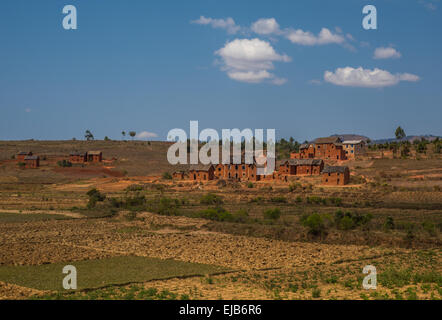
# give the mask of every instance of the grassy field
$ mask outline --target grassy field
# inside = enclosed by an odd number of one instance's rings
[[[0,223],[20,223],[38,221],[57,220],[66,219],[70,219],[70,217],[58,214],[48,214],[38,213],[32,214],[1,212],[0,213]]]
[[[62,280],[66,275],[61,272],[65,265],[73,265],[77,268],[78,286],[78,290],[85,289],[98,288],[113,285],[118,285],[162,279],[191,276],[197,275],[201,276],[228,271],[227,268],[203,264],[189,263],[172,260],[165,260],[145,257],[127,256],[123,256],[104,259],[80,261],[32,266],[0,266],[0,281],[16,284],[21,286],[43,290],[55,290],[60,291],[64,290],[62,286]]]

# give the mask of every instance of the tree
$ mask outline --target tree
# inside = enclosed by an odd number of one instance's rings
[[[123,141],[126,135],[126,132],[124,131],[121,132],[121,133],[123,137]]]
[[[134,136],[135,138],[136,132],[134,131],[130,131],[129,134],[131,137],[133,141]]]
[[[400,140],[406,137],[405,131],[399,126],[396,130],[395,133],[396,139]]]
[[[87,141],[94,140],[94,137],[90,130],[86,130],[85,133],[85,138]]]

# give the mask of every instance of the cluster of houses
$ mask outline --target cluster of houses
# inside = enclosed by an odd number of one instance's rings
[[[16,159],[18,163],[24,163],[24,167],[27,168],[38,168],[40,165],[40,157],[37,155],[35,155],[31,152],[25,152],[21,151],[16,155]]]
[[[74,152],[69,153],[69,162],[73,163],[95,163],[102,162],[103,158],[101,151],[89,151],[84,153]],[[17,153],[16,157],[17,163],[24,163],[24,168],[38,168],[40,165],[40,156],[36,155],[29,151],[25,152],[22,151]]]
[[[95,163],[102,162],[103,158],[102,153],[101,151],[89,151],[87,152],[82,152],[84,153],[76,152],[71,152],[69,156],[69,161],[72,163],[87,163],[85,162]]]
[[[181,180],[206,181],[218,179],[232,179],[240,181],[247,181],[280,180],[287,181],[288,176],[312,176],[314,175],[322,177],[322,184],[329,185],[343,185],[348,184],[350,177],[350,172],[348,166],[335,166],[325,165],[324,161],[338,161],[352,159],[365,153],[365,142],[361,140],[347,141],[343,141],[338,137],[330,137],[326,138],[318,138],[312,143],[302,145],[298,153],[291,153],[288,160],[277,161],[275,171],[269,175],[263,175],[257,174],[258,165],[256,161],[252,164],[247,164],[243,162],[239,164],[196,165],[190,165],[188,170],[177,171],[173,173],[173,178]]]
[[[290,158],[295,159],[313,159],[315,158],[327,160],[345,160],[354,159],[366,153],[366,145],[364,140],[351,140],[343,141],[338,137],[317,138],[313,143],[301,144],[299,152],[290,154]]]

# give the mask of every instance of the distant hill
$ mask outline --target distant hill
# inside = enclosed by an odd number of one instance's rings
[[[404,139],[398,140],[395,138],[381,139],[375,140],[372,142],[379,143],[383,143],[399,141],[408,141],[411,143],[412,143],[416,140],[420,140],[423,138],[429,141],[432,141],[436,139],[437,138],[441,139],[442,137],[440,137],[432,135],[414,135],[412,136],[406,136]]]
[[[371,140],[371,139],[367,137],[362,135],[352,134],[333,134],[335,135],[331,135],[331,137],[339,137],[342,141],[351,140],[362,140],[366,141]]]

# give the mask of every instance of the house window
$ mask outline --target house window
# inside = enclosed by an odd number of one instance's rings
[[[244,166],[243,164],[242,169],[245,170],[245,165]]]
[[[238,170],[238,165],[235,165],[235,170]]]
[[[328,179],[326,179],[326,182],[328,182]]]

